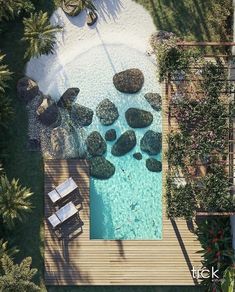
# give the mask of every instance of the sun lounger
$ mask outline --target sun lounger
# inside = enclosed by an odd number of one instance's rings
[[[54,228],[58,227],[61,224],[78,213],[78,211],[75,205],[71,202],[68,203],[57,211],[52,215],[48,218],[48,220],[52,226]]]
[[[73,178],[69,177],[71,178],[69,178],[61,184],[54,189],[59,193],[59,194],[61,198],[63,198],[72,192],[79,187],[77,185],[74,181]]]
[[[52,190],[52,191],[48,193],[48,195],[52,202],[55,203],[61,199],[60,195],[59,194],[56,190]]]
[[[71,202],[67,203],[66,205],[61,208],[55,213],[57,217],[58,217],[61,222],[63,222],[75,215],[75,214],[79,212],[78,211],[75,205]]]
[[[66,180],[61,184],[55,188],[55,189],[48,193],[48,195],[52,202],[55,203],[59,201],[61,199],[65,197],[79,187],[77,185],[71,177],[70,178]]]

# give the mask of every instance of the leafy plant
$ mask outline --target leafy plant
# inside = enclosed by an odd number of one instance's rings
[[[18,266],[18,264],[14,264],[10,257],[6,255],[5,254],[1,260],[2,266],[4,272],[3,276],[0,276],[0,289],[1,291],[10,292],[27,292],[40,291],[40,287],[33,283],[32,279],[37,272],[37,269],[33,268],[31,268],[32,259],[29,257],[25,258]]]
[[[183,74],[184,75],[188,73],[190,69],[190,66],[196,62],[198,58],[198,53],[194,50],[185,50],[177,45],[177,37],[172,37],[163,42],[159,42],[157,46],[154,48],[156,55],[158,64],[159,76],[159,81],[161,82],[167,79],[168,75],[175,76],[179,74]]]
[[[2,219],[4,224],[10,229],[14,226],[16,220],[22,221],[25,213],[31,211],[32,207],[31,203],[29,199],[33,193],[29,189],[20,185],[18,180],[13,179],[11,183],[5,175],[0,178],[0,216]]]
[[[0,93],[4,93],[5,92],[5,88],[9,85],[7,83],[11,78],[11,76],[12,74],[8,68],[8,66],[4,64],[2,64],[2,62],[5,57],[5,55],[0,52]]]
[[[8,98],[4,95],[0,94],[0,129],[9,127],[8,126],[9,122],[13,116],[13,114],[14,112],[10,102],[9,98]]]
[[[24,18],[23,22],[25,27],[24,30],[24,35],[23,40],[27,42],[29,46],[24,56],[29,58],[33,57],[37,57],[43,54],[47,55],[54,52],[54,46],[56,43],[56,38],[55,34],[61,31],[62,27],[58,25],[55,26],[51,24],[49,20],[48,13],[44,13],[41,11],[38,13],[31,14],[30,18]]]
[[[168,176],[166,184],[167,209],[167,214],[169,218],[173,218],[182,217],[186,219],[186,220],[190,219],[194,214],[195,216],[196,207],[196,203],[195,194],[192,185],[188,183],[185,185],[177,185],[174,180],[174,179],[169,176]]]
[[[211,271],[212,267],[214,267],[214,270],[219,270],[217,276],[218,274],[220,280],[212,279],[211,274],[208,279],[203,279],[201,284],[207,287],[207,291],[221,291],[220,281],[223,277],[225,271],[232,263],[234,259],[234,253],[232,249],[231,227],[230,225],[229,218],[211,218],[206,220],[201,221],[198,223],[197,232],[196,232],[203,249],[203,250],[199,252],[203,255],[202,265]]]
[[[4,239],[0,239],[0,261],[1,259],[4,255],[9,255],[7,256],[11,257],[17,253],[18,251],[18,249],[14,248],[10,248],[9,250],[8,246],[8,242],[3,240]]]
[[[235,267],[233,266],[229,266],[225,271],[223,275],[223,278],[221,283],[221,287],[223,292],[234,292],[235,286]]]
[[[27,0],[0,0],[0,22],[4,20],[7,21],[14,18],[15,16],[19,16],[19,14],[23,11],[27,12],[28,13],[32,12],[34,10],[34,6],[31,1]]]
[[[204,90],[205,94],[206,94],[213,97],[218,97],[221,93],[222,90],[226,90],[228,86],[228,83],[226,73],[223,65],[221,61],[217,61],[216,63],[209,62],[205,62],[203,66],[202,65],[201,74],[202,78],[201,83],[202,90]]]

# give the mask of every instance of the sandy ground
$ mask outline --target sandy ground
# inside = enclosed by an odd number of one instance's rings
[[[46,94],[50,92],[50,81],[56,78],[56,72],[60,70],[64,65],[72,60],[77,56],[84,53],[93,47],[98,45],[123,44],[146,54],[146,51],[150,49],[149,44],[149,39],[152,33],[156,31],[154,24],[150,15],[142,6],[130,0],[96,0],[95,4],[97,8],[98,20],[94,26],[90,27],[86,26],[86,12],[84,11],[76,17],[70,17],[66,16],[62,9],[58,9],[51,17],[52,24],[58,24],[63,26],[63,32],[57,34],[57,38],[58,42],[55,49],[55,53],[48,56],[42,56],[36,59],[31,59],[26,68],[26,75],[38,82],[41,91]],[[96,56],[93,59],[88,61],[95,64]]]

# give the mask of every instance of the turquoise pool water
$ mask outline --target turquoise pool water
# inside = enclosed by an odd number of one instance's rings
[[[81,55],[64,66],[60,72],[61,78],[50,83],[51,91],[56,90],[50,93],[54,96],[59,96],[68,88],[74,86],[81,88],[77,100],[78,103],[86,106],[94,110],[99,102],[106,98],[108,98],[115,103],[119,111],[119,118],[113,125],[105,127],[101,125],[97,117],[94,116],[92,124],[86,128],[87,136],[91,131],[98,130],[103,136],[108,129],[115,128],[118,136],[129,128],[126,122],[124,112],[131,107],[136,107],[150,111],[154,115],[154,120],[151,126],[147,128],[135,130],[137,138],[137,146],[130,152],[122,157],[114,157],[110,152],[113,142],[107,142],[108,145],[106,157],[109,160],[115,165],[116,169],[115,175],[111,178],[106,180],[91,179],[90,204],[90,239],[107,239],[112,240],[116,239],[129,240],[139,239],[146,240],[154,240],[162,238],[162,173],[157,173],[149,172],[145,165],[145,160],[149,157],[146,153],[142,153],[144,158],[140,161],[135,160],[132,156],[134,152],[141,152],[139,145],[140,140],[146,131],[151,129],[162,133],[162,121],[161,112],[154,111],[144,97],[144,94],[148,92],[160,92],[160,87],[157,81],[156,72],[156,67],[152,58],[132,48],[127,47],[123,45],[111,45],[105,46],[101,45],[93,48]],[[136,94],[124,94],[117,91],[113,85],[112,81],[113,75],[117,72],[133,67],[141,69],[145,77],[145,82],[141,91]],[[161,161],[161,154],[155,157]]]

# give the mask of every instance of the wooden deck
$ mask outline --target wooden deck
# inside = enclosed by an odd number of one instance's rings
[[[163,217],[163,239],[154,241],[114,241],[90,240],[89,227],[89,178],[87,161],[82,160],[44,160],[45,182],[45,218],[47,218],[53,211],[50,203],[47,197],[47,193],[55,186],[62,182],[67,178],[72,176],[78,185],[81,194],[84,200],[83,204],[83,208],[80,212],[80,216],[84,224],[82,233],[78,236],[70,240],[66,239],[62,240],[58,240],[54,232],[50,229],[45,219],[45,280],[46,285],[193,285],[197,284],[192,278],[191,271],[192,267],[201,267],[201,256],[195,252],[201,249],[200,244],[197,240],[194,234],[190,232],[185,221],[181,220],[174,222],[167,219],[164,212]],[[164,136],[167,132],[167,113],[163,118],[163,152],[166,148]],[[163,185],[165,181],[165,172],[167,168],[165,159],[163,159]],[[163,110],[166,110],[166,103],[164,98]]]

